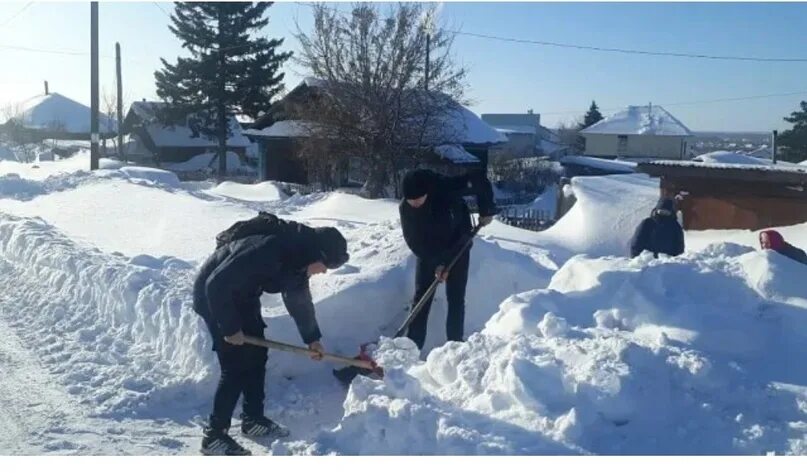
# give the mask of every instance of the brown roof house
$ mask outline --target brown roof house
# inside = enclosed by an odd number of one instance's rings
[[[282,99],[275,103],[267,113],[255,122],[252,128],[243,133],[259,145],[259,179],[307,184],[316,179],[307,167],[303,154],[303,142],[311,139],[311,131],[316,124],[293,119],[292,109],[299,103],[317,100],[324,88],[323,81],[316,79],[306,78]],[[466,168],[487,168],[488,150],[493,144],[507,142],[506,138],[468,109],[458,104],[457,111],[442,121],[444,127],[452,131],[451,136],[456,138],[451,143],[435,143],[430,150],[431,158],[434,162],[434,168],[450,173]],[[340,163],[339,185],[358,183],[362,177],[362,171],[354,162]]]
[[[807,222],[807,167],[789,164],[728,164],[706,160],[706,162],[688,161],[656,161],[638,164],[637,170],[660,179],[660,196],[676,199],[678,208],[683,214],[683,227],[688,230],[725,229],[741,229],[756,230],[768,227],[784,226]]]

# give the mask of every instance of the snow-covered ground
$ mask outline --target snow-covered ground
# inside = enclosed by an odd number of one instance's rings
[[[288,441],[259,444],[235,435],[257,454],[594,454],[702,453],[725,454],[807,454],[807,369],[800,362],[807,354],[807,299],[802,284],[807,268],[775,254],[756,250],[756,233],[736,231],[688,232],[688,252],[677,258],[626,258],[628,238],[657,202],[658,182],[638,174],[572,179],[577,203],[553,228],[537,234],[493,222],[473,245],[467,304],[466,343],[445,343],[445,299],[441,290],[432,308],[426,348],[420,355],[408,339],[387,340],[404,318],[413,289],[414,262],[401,237],[396,202],[338,193],[286,196],[272,182],[250,186],[228,183],[213,186],[179,183],[171,173],[111,165],[90,174],[86,153],[67,160],[28,165],[0,160],[0,373],[0,454],[196,454],[201,424],[209,411],[218,370],[204,326],[191,308],[191,285],[197,266],[213,250],[215,233],[261,209],[310,224],[337,226],[348,239],[351,259],[344,267],[312,280],[312,290],[327,349],[352,356],[361,343],[382,338],[375,354],[387,370],[383,382],[359,377],[346,393],[330,374],[331,366],[284,353],[270,353],[267,381],[267,414],[292,428]],[[262,297],[269,337],[299,344],[299,335],[276,295]],[[807,224],[779,230],[796,245],[807,246]]]

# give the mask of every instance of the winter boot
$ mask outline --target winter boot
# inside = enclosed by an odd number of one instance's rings
[[[242,414],[241,418],[242,420],[241,429],[243,434],[248,436],[282,438],[290,435],[290,431],[286,428],[263,416],[256,417],[246,416]]]
[[[213,429],[208,427],[204,429],[204,436],[202,442],[201,454],[208,456],[245,456],[252,455],[250,451],[244,448],[229,436],[226,429]]]

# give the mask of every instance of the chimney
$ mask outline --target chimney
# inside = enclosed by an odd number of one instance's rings
[[[45,95],[49,95],[49,92],[48,81],[44,81]]]

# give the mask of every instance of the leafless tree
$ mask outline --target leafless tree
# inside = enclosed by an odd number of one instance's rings
[[[102,94],[102,111],[105,116],[103,120],[106,122],[105,131],[110,132],[115,129],[115,123],[117,115],[117,98],[116,93],[105,88],[104,87]],[[122,116],[125,117],[125,113],[131,101],[130,98],[130,94],[124,92],[122,99]],[[117,156],[120,158],[122,157],[121,148],[121,143],[118,143],[117,134],[113,140]],[[103,139],[103,146],[106,150],[106,139]],[[122,126],[122,124],[118,124],[117,126]]]
[[[304,34],[298,24],[296,36],[302,46],[296,60],[309,75],[321,80],[316,99],[303,101],[288,111],[290,117],[303,121],[312,139],[304,140],[303,153],[309,154],[320,172],[329,168],[343,169],[348,159],[356,160],[366,177],[364,191],[370,198],[384,196],[403,168],[424,157],[436,145],[456,142],[464,122],[458,119],[464,98],[466,70],[453,62],[451,51],[454,35],[436,23],[436,9],[419,4],[397,3],[384,15],[379,6],[371,3],[356,3],[348,14],[322,4],[314,5],[314,30]]]

